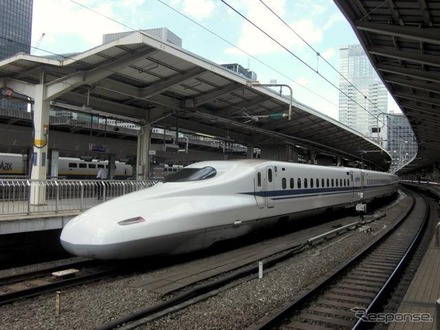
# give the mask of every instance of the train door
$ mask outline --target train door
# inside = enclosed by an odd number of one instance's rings
[[[363,171],[361,171],[361,184],[359,197],[362,199],[364,198],[364,194],[365,180],[365,172]]]
[[[351,192],[351,199],[352,201],[356,199],[356,191],[355,187],[354,174],[353,170],[350,170],[349,172],[349,176]]]
[[[266,171],[267,175],[266,196],[266,206],[269,208],[274,207],[274,201],[271,197],[272,194],[274,190],[275,185],[274,168],[273,166],[267,166]]]
[[[265,194],[266,189],[264,188],[265,184],[265,174],[264,172],[260,170],[261,171],[257,171],[256,175],[255,184],[255,197],[257,204],[260,208],[264,208],[266,203],[265,204],[266,199]]]
[[[261,209],[267,207],[269,208],[274,207],[274,202],[269,196],[274,189],[274,170],[273,166],[269,166],[264,169],[259,170],[256,174],[255,185],[255,192],[256,192],[255,196],[257,204]]]

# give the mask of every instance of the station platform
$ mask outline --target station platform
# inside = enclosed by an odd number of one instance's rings
[[[421,330],[440,329],[440,315],[436,315],[436,303],[440,296],[440,247],[436,247],[436,236],[432,240],[413,279],[399,308],[396,315],[396,322],[389,323],[389,329],[394,330]]]
[[[125,194],[152,186],[157,181],[108,180],[104,181],[96,180],[52,180],[34,181],[26,179],[1,179],[0,184],[0,236],[3,235],[61,229],[73,218],[83,212],[101,203]],[[44,198],[38,199],[30,199],[32,191],[44,192]],[[38,200],[38,204],[33,204],[31,200]]]
[[[50,230],[61,229],[73,218],[82,212],[79,210],[65,210],[67,211],[51,212],[44,212],[32,214],[4,214],[0,215],[0,235],[15,234],[21,233],[43,231]]]

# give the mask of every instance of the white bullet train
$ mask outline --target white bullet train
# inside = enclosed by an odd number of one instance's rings
[[[69,252],[75,255],[100,259],[121,259],[183,253],[203,249],[218,241],[242,236],[258,229],[332,209],[352,207],[362,200],[367,202],[373,199],[391,195],[397,191],[398,177],[392,174],[344,167],[330,167],[260,160],[235,160],[233,161],[206,161],[193,164],[169,176],[163,181],[150,188],[128,194],[94,207],[73,219],[63,229],[60,239],[63,247]]]
[[[108,161],[95,159],[88,161],[77,158],[72,158],[60,157],[58,160],[58,175],[60,178],[77,179],[96,179],[97,172],[101,168],[108,168]],[[28,166],[28,160],[26,155],[6,153],[0,153],[0,177],[16,177],[25,176],[27,172],[26,169]],[[133,175],[133,170],[131,165],[116,161],[115,164],[114,179],[127,179]]]

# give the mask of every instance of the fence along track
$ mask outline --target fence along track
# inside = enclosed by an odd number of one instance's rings
[[[61,179],[47,180],[11,179],[0,179],[0,218],[13,215],[22,214],[28,215],[52,212],[56,213],[65,211],[84,210],[94,206],[106,200],[149,187],[153,186],[158,181],[110,180],[75,180]],[[45,201],[44,205],[31,205],[30,201],[30,197],[32,189],[44,189],[45,193]],[[103,199],[98,199],[98,192],[103,194]]]

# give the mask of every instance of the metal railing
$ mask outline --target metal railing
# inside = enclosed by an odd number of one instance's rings
[[[17,214],[24,214],[28,215],[46,213],[56,213],[70,211],[83,211],[107,200],[132,192],[153,186],[158,181],[106,180],[45,180],[39,181],[27,179],[0,179],[0,218]],[[38,190],[44,194],[44,202],[33,205],[31,199],[32,190]]]

